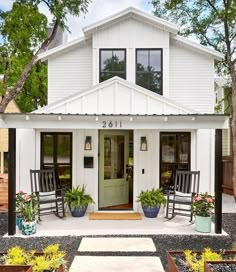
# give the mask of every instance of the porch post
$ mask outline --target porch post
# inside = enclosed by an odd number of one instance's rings
[[[215,233],[219,234],[222,233],[222,193],[223,177],[222,158],[222,129],[216,129],[215,132]]]
[[[9,130],[8,143],[9,161],[8,166],[8,235],[14,235],[16,232],[16,222],[15,205],[16,185],[16,129],[14,128],[10,128]]]

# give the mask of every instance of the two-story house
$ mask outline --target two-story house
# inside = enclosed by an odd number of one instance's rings
[[[83,28],[84,36],[78,39],[52,49],[40,55],[40,59],[48,62],[48,105],[31,114],[24,114],[4,117],[1,124],[8,123],[17,128],[16,147],[16,172],[17,188],[30,192],[29,169],[56,167],[62,182],[69,182],[70,186],[84,184],[96,203],[94,210],[111,209],[132,209],[136,212],[139,208],[135,198],[141,190],[162,187],[163,174],[167,172],[173,174],[176,169],[193,170],[201,170],[200,191],[214,192],[215,129],[227,128],[227,117],[214,114],[214,63],[224,57],[220,53],[179,36],[177,26],[162,19],[152,16],[133,8],[129,8],[110,17]]]

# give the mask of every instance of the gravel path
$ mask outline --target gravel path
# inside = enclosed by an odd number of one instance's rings
[[[195,249],[202,249],[205,247],[210,247],[215,250],[220,249],[229,249],[232,247],[232,243],[236,243],[236,214],[223,214],[223,227],[230,237],[214,236],[215,237],[203,235],[200,240],[198,235],[194,236],[184,235],[149,235],[144,237],[151,237],[155,244],[157,251],[155,252],[136,252],[120,253],[108,252],[104,253],[98,252],[89,253],[89,255],[101,256],[110,256],[114,255],[119,256],[159,256],[165,268],[167,262],[166,253],[168,250]],[[75,255],[88,255],[86,252],[77,252],[80,242],[83,237],[70,236],[62,237],[45,237],[17,238],[18,237],[5,238],[1,237],[7,230],[7,214],[0,214],[0,251],[6,251],[10,246],[18,245],[28,249],[34,248],[40,251],[45,246],[52,243],[59,243],[62,249],[67,251],[68,265],[70,265]],[[118,237],[129,237],[124,235]],[[141,235],[136,237],[142,237]]]

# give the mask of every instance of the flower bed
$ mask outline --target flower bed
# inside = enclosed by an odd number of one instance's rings
[[[168,259],[167,270],[169,272],[188,272],[192,271],[188,265],[186,260],[184,251],[169,251],[167,254],[167,261]],[[232,251],[231,250],[227,251],[222,252],[222,257],[224,261],[228,259],[228,260],[231,259],[231,260],[236,257],[236,251]],[[201,259],[200,258],[204,251],[193,251],[193,253],[196,253],[197,259]],[[215,271],[213,270],[203,270],[209,272]],[[217,251],[213,253],[221,253],[220,251]],[[230,269],[229,272],[231,272]],[[236,271],[236,270],[232,270],[235,271]]]
[[[43,249],[43,252],[38,253],[33,250],[29,251],[25,251],[25,250],[17,246],[11,248],[5,253],[0,253],[0,267],[2,266],[4,269],[1,271],[8,272],[21,272],[21,270],[3,270],[9,268],[7,267],[20,266],[22,269],[22,272],[42,272],[46,271],[61,272],[65,272],[66,270],[65,252],[60,250],[58,244],[53,244],[55,245],[50,245]],[[29,265],[32,269],[30,270],[23,270],[27,265],[27,269],[29,269]]]
[[[25,265],[21,266],[17,265],[18,266],[14,265],[0,265],[0,272],[31,272],[33,271],[31,266],[23,266]]]
[[[205,262],[204,272],[235,272],[236,270],[236,261],[213,261],[209,262]]]

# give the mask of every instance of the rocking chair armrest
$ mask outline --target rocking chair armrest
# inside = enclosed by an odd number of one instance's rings
[[[173,196],[174,192],[175,191],[170,190],[167,190],[166,194],[167,198],[167,201],[172,193]]]

